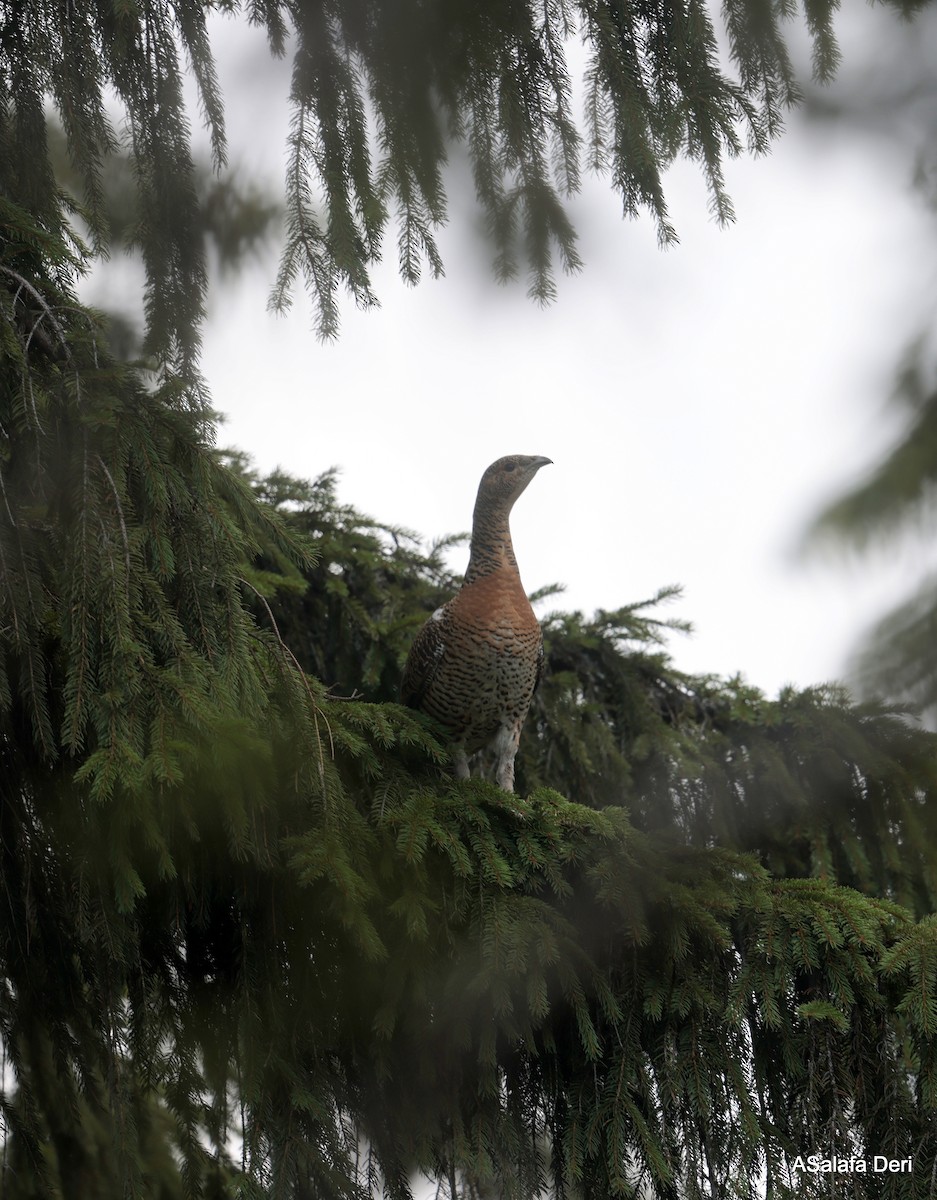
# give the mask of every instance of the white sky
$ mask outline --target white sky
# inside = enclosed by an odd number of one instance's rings
[[[590,178],[572,209],[586,266],[579,276],[559,279],[559,300],[544,311],[525,299],[525,282],[504,290],[492,282],[485,249],[470,239],[473,200],[453,168],[449,228],[440,236],[448,277],[409,290],[396,278],[394,231],[386,238],[391,257],[374,275],[382,309],[363,314],[347,303],[338,344],[317,343],[308,304],[300,294],[289,317],[273,317],[264,305],[276,271],[276,253],[214,289],[202,363],[217,407],[228,415],[218,442],[248,450],[261,472],[278,466],[306,478],[340,465],[342,499],[386,522],[409,526],[430,538],[469,527],[477,480],[488,463],[505,453],[537,453],[552,458],[514,510],[514,541],[527,590],[555,581],[568,585],[562,606],[590,611],[643,599],[665,584],[682,583],[685,597],[662,614],[690,619],[696,632],[670,641],[676,664],[684,670],[743,675],[772,694],[787,681],[803,685],[842,676],[857,634],[900,588],[908,568],[798,560],[791,552],[811,515],[880,454],[893,425],[883,407],[895,362],[933,284],[933,227],[911,185],[908,145],[887,145],[829,126],[825,132],[794,117],[769,158],[729,162],[726,174],[738,221],[721,231],[709,218],[699,170],[680,163],[668,177],[668,198],[681,246],[661,253],[650,218],[625,223],[608,184]],[[288,66],[260,72],[248,52],[264,38],[228,22],[221,29],[219,69],[227,104],[232,162],[282,181],[288,120]],[[863,68],[862,42],[897,21],[892,13],[864,11],[844,31],[844,75]]]

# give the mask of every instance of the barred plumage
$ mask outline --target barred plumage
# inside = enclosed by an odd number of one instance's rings
[[[495,752],[497,784],[513,792],[514,762],[521,731],[540,673],[543,655],[541,630],[522,586],[511,539],[509,517],[513,505],[548,457],[512,455],[495,461],[482,476],[474,511],[470,558],[463,585],[455,597],[434,613],[417,634],[406,662],[401,690],[402,702],[429,714],[449,731],[456,776],[469,778],[468,756],[485,749]]]

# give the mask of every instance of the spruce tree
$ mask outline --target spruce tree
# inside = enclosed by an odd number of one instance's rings
[[[694,678],[676,670],[666,650],[665,595],[606,613],[545,613],[547,668],[521,749],[518,796],[451,779],[437,729],[393,701],[411,631],[456,584],[436,547],[337,503],[334,479],[255,478],[246,462],[220,457],[196,359],[205,289],[204,227],[182,100],[180,46],[196,77],[218,164],[224,161],[223,119],[202,4],[6,5],[0,18],[0,1021],[3,1197],[408,1197],[419,1171],[451,1196],[828,1196],[830,1179],[797,1170],[798,1155],[912,1157],[913,1174],[847,1175],[836,1195],[906,1197],[931,1194],[937,1170],[937,952],[933,811],[936,740],[882,704],[856,705],[829,687],[767,698],[737,679]],[[533,6],[294,5],[268,0],[246,8],[281,53],[292,36],[294,113],[280,300],[299,273],[312,285],[323,334],[335,332],[339,286],[370,303],[369,269],[394,214],[403,275],[441,268],[432,232],[444,214],[442,166],[449,137],[467,143],[502,277],[527,264],[535,297],[551,294],[553,251],[574,267],[576,244],[560,201],[584,159],[606,166],[628,213],[646,206],[671,238],[660,173],[681,152],[701,162],[718,216],[730,214],[719,171],[722,154],[765,147],[797,90],[776,11],[749,0],[725,8],[736,80],[720,68],[712,17],[702,6],[613,3]],[[108,241],[103,169],[116,141],[103,100],[109,86],[126,106],[135,195],[134,236],[147,266],[145,362],[128,366],[108,352],[104,322],[76,300],[76,277]],[[582,132],[571,119],[564,41],[575,23],[588,41],[590,119]],[[829,5],[806,8],[820,77],[836,63]],[[60,120],[80,195],[51,169],[47,99]]]

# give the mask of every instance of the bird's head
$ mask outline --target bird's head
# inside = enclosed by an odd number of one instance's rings
[[[541,456],[509,455],[498,460],[488,467],[481,479],[476,506],[482,505],[510,509],[541,467],[552,463],[551,459]]]

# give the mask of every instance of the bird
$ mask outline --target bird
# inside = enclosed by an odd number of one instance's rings
[[[553,461],[543,456],[508,455],[492,463],[482,475],[474,509],[469,562],[460,591],[426,621],[413,640],[402,676],[401,699],[404,704],[428,715],[447,731],[456,778],[470,778],[469,758],[483,749],[494,753],[496,783],[508,793],[514,790],[514,764],[522,728],[543,667],[543,633],[522,585],[511,537],[509,519],[513,506],[540,469]]]

